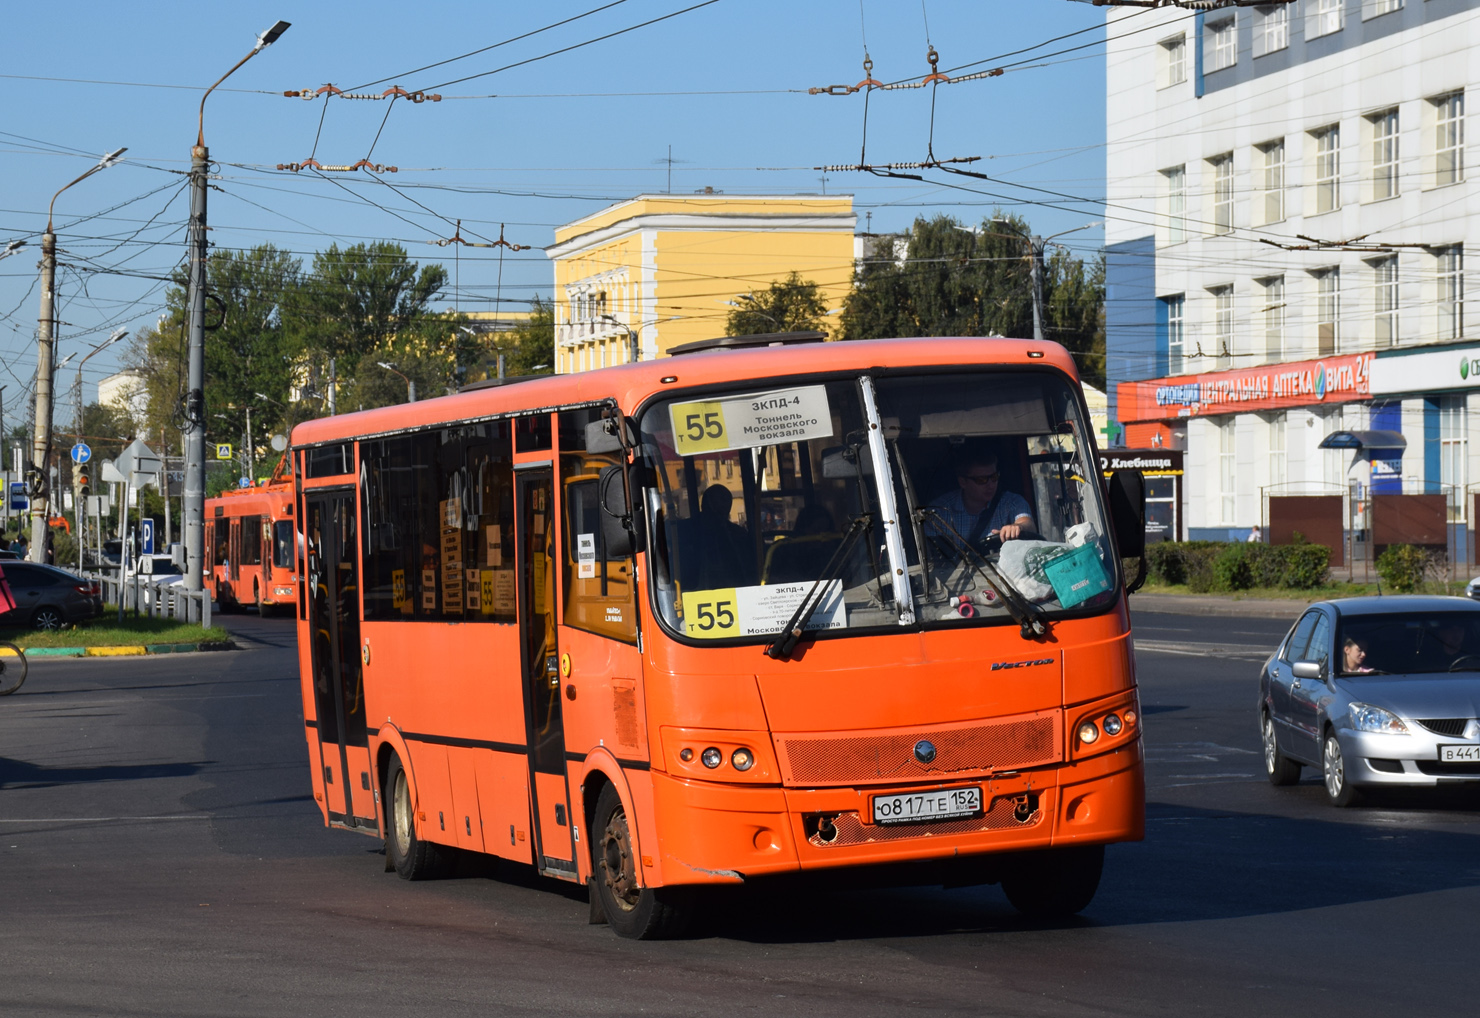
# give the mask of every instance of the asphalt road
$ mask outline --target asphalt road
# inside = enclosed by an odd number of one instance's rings
[[[322,827],[308,795],[291,622],[226,617],[249,643],[241,652],[134,659],[36,662],[24,690],[0,703],[0,1014],[69,1015],[850,1015],[1452,1015],[1469,1013],[1480,991],[1473,944],[1480,905],[1480,799],[1423,795],[1347,812],[1328,808],[1315,781],[1277,790],[1262,781],[1253,713],[1255,660],[1285,629],[1278,621],[1142,614],[1137,621],[1139,669],[1147,728],[1149,820],[1145,843],[1112,847],[1101,892],[1081,920],[1049,928],[1021,922],[997,888],[827,892],[802,890],[736,902],[690,941],[634,944],[587,923],[584,896],[513,867],[465,870],[459,878],[411,885],[386,872],[375,841]]]

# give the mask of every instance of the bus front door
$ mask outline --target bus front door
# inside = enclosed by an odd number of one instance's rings
[[[363,677],[360,655],[356,515],[353,491],[310,492],[305,496],[306,516],[308,613],[315,708],[325,802],[331,824],[355,829],[378,828],[371,784]]]
[[[536,862],[543,873],[565,879],[577,878],[566,772],[564,727],[561,696],[561,680],[555,622],[554,494],[552,470],[544,467],[520,471],[517,480],[519,579],[519,605],[533,833]]]

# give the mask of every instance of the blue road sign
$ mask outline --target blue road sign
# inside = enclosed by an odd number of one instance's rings
[[[29,510],[29,498],[27,494],[27,488],[25,482],[13,482],[10,484],[9,503],[11,512],[22,512]]]
[[[71,448],[71,457],[74,462],[80,465],[89,462],[91,458],[91,451],[89,446],[82,442],[78,442]]]
[[[141,522],[142,554],[151,555],[155,553],[155,529],[154,520],[146,517]]]
[[[239,488],[246,488],[251,486],[251,482],[250,478],[244,477],[240,477],[238,481]]]

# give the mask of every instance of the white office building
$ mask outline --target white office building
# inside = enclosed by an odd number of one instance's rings
[[[1467,521],[1470,483],[1480,479],[1480,443],[1470,441],[1480,409],[1480,376],[1419,378],[1414,353],[1433,353],[1435,365],[1459,364],[1464,352],[1443,346],[1480,338],[1467,298],[1468,241],[1480,223],[1480,169],[1466,112],[1480,100],[1480,0],[1298,0],[1288,4],[1208,10],[1112,8],[1107,13],[1107,363],[1112,417],[1123,425],[1126,446],[1186,448],[1185,518],[1189,538],[1236,539],[1261,522],[1266,494],[1337,492],[1450,493],[1452,524]],[[1357,429],[1401,432],[1407,445],[1353,465],[1352,454],[1316,448],[1331,432]]]

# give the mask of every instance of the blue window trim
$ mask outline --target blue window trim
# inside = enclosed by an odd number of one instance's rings
[[[1205,15],[1204,10],[1197,10],[1194,15],[1194,92],[1195,98],[1202,98],[1204,94],[1204,46],[1203,42]]]

